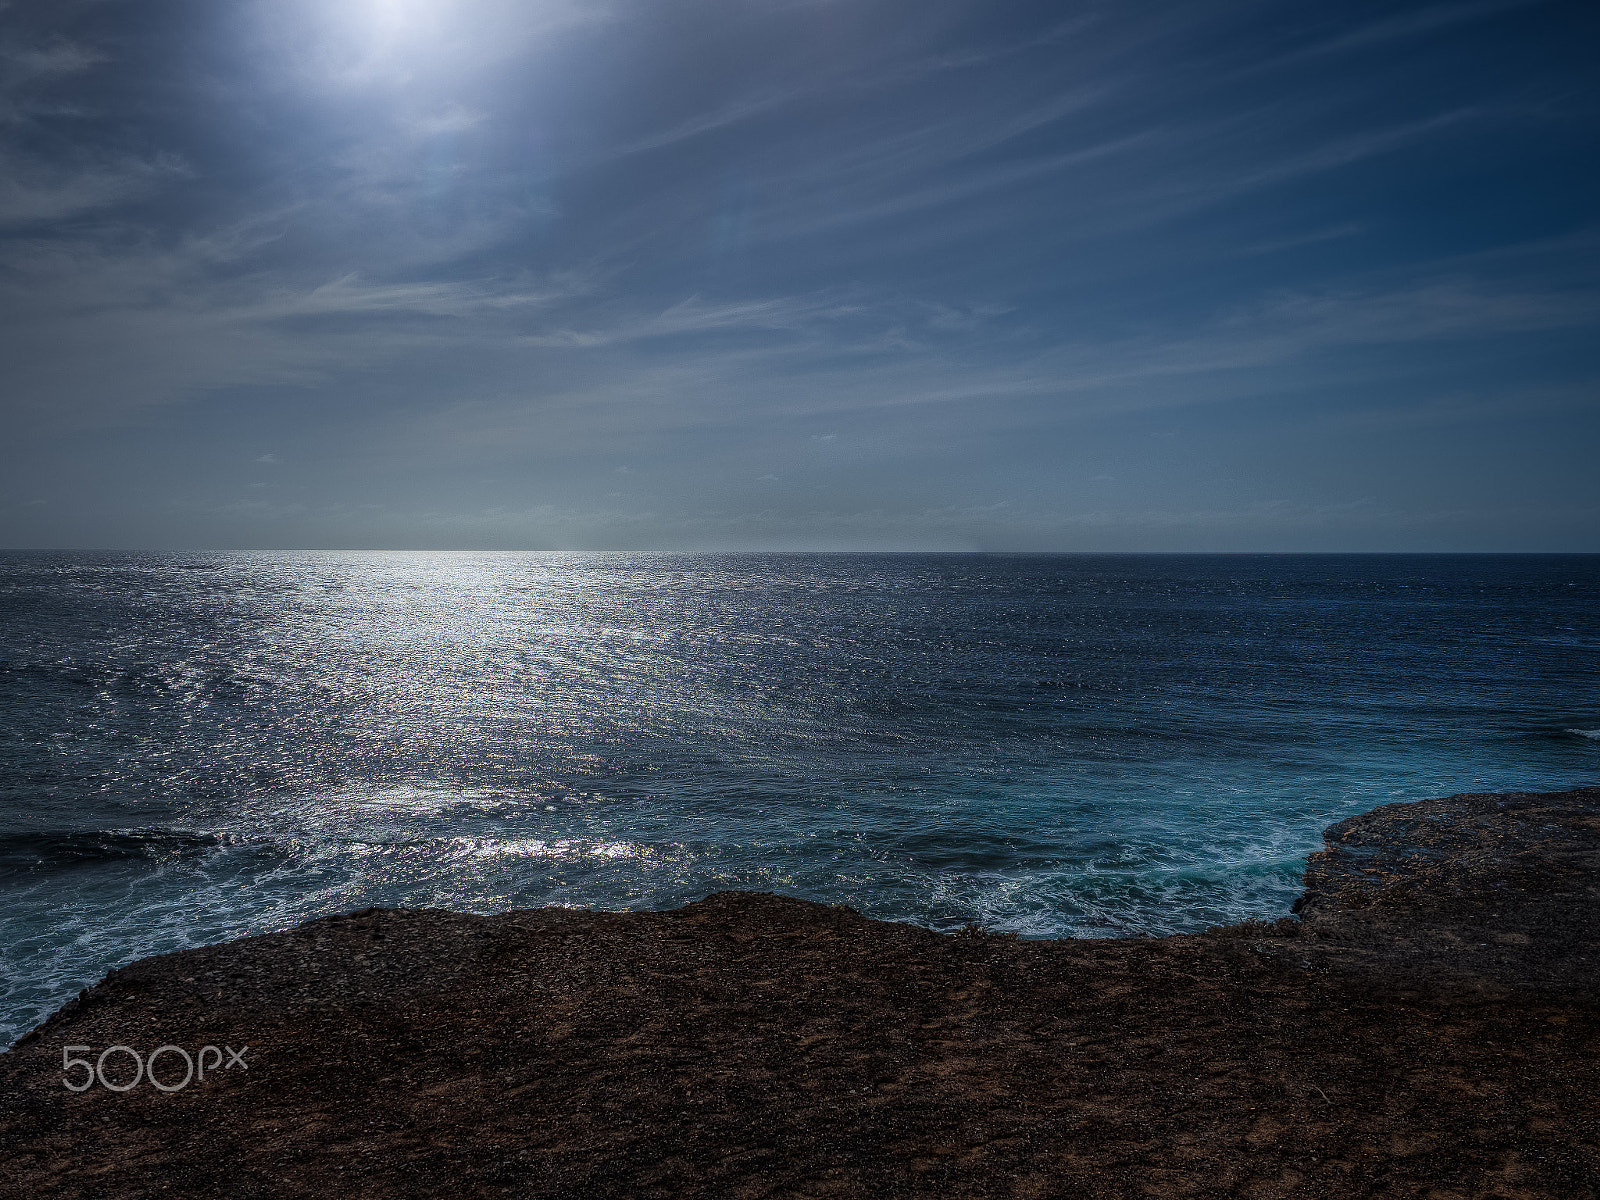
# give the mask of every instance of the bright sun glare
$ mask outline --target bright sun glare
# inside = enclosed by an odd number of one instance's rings
[[[553,30],[598,20],[604,6],[589,0],[294,0],[306,17],[302,27],[315,42],[309,58],[326,80],[357,86],[387,83],[476,79],[485,65],[525,51]]]
[[[353,32],[369,41],[378,52],[393,51],[422,44],[443,32],[442,27],[453,5],[447,0],[353,0],[349,13],[349,21]]]

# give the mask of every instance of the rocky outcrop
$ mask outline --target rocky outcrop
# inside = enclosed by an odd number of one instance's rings
[[[282,932],[134,963],[91,989],[0,1058],[0,1193],[9,1196],[404,1196],[677,1197],[950,1196],[1596,1196],[1600,1188],[1595,1078],[1600,1025],[1591,961],[1600,792],[1462,798],[1393,806],[1341,823],[1311,861],[1300,919],[1141,940],[1018,942],[972,930],[964,937],[862,918],[861,914],[762,893],[722,893],[673,912],[619,914],[535,909],[488,918],[436,911],[369,910]],[[175,1091],[153,1088],[147,1079],[119,1092],[135,1060],[166,1044],[212,1066]],[[185,1059],[172,1049],[156,1058],[157,1081],[172,1088],[184,1076]]]
[[[1371,985],[1411,992],[1550,992],[1592,989],[1600,973],[1600,788],[1556,793],[1466,794],[1414,803],[1388,805],[1338,823],[1325,832],[1326,848],[1308,859],[1304,893],[1296,905],[1302,937],[1324,951],[1331,944],[1342,948],[1337,963],[1346,973],[1360,973]]]

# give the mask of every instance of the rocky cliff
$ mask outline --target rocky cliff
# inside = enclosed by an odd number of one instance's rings
[[[544,909],[484,917],[437,911],[369,910],[231,943],[142,961],[114,972],[0,1057],[0,1192],[8,1196],[535,1196],[540,1197],[1363,1196],[1600,1197],[1596,914],[1600,909],[1600,789],[1553,794],[1471,795],[1383,808],[1334,826],[1309,865],[1298,917],[1163,939],[1021,942],[973,930],[951,937],[772,894],[722,893],[675,911],[623,914]]]

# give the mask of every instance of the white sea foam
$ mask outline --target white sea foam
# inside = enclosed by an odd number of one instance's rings
[[[1565,731],[1588,739],[1600,741],[1600,729],[1591,729],[1567,728]]]

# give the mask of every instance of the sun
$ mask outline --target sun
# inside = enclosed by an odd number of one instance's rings
[[[352,0],[347,19],[351,34],[365,40],[372,51],[379,54],[387,53],[416,52],[448,31],[458,5],[449,0]]]
[[[306,57],[325,79],[354,87],[411,79],[447,68],[450,60],[475,39],[472,5],[464,0],[343,0],[337,4],[324,0],[303,0],[306,22],[303,27],[309,38]]]
[[[356,19],[375,33],[397,38],[417,35],[441,23],[448,15],[447,10],[453,6],[446,0],[358,0],[354,6],[357,11]]]

